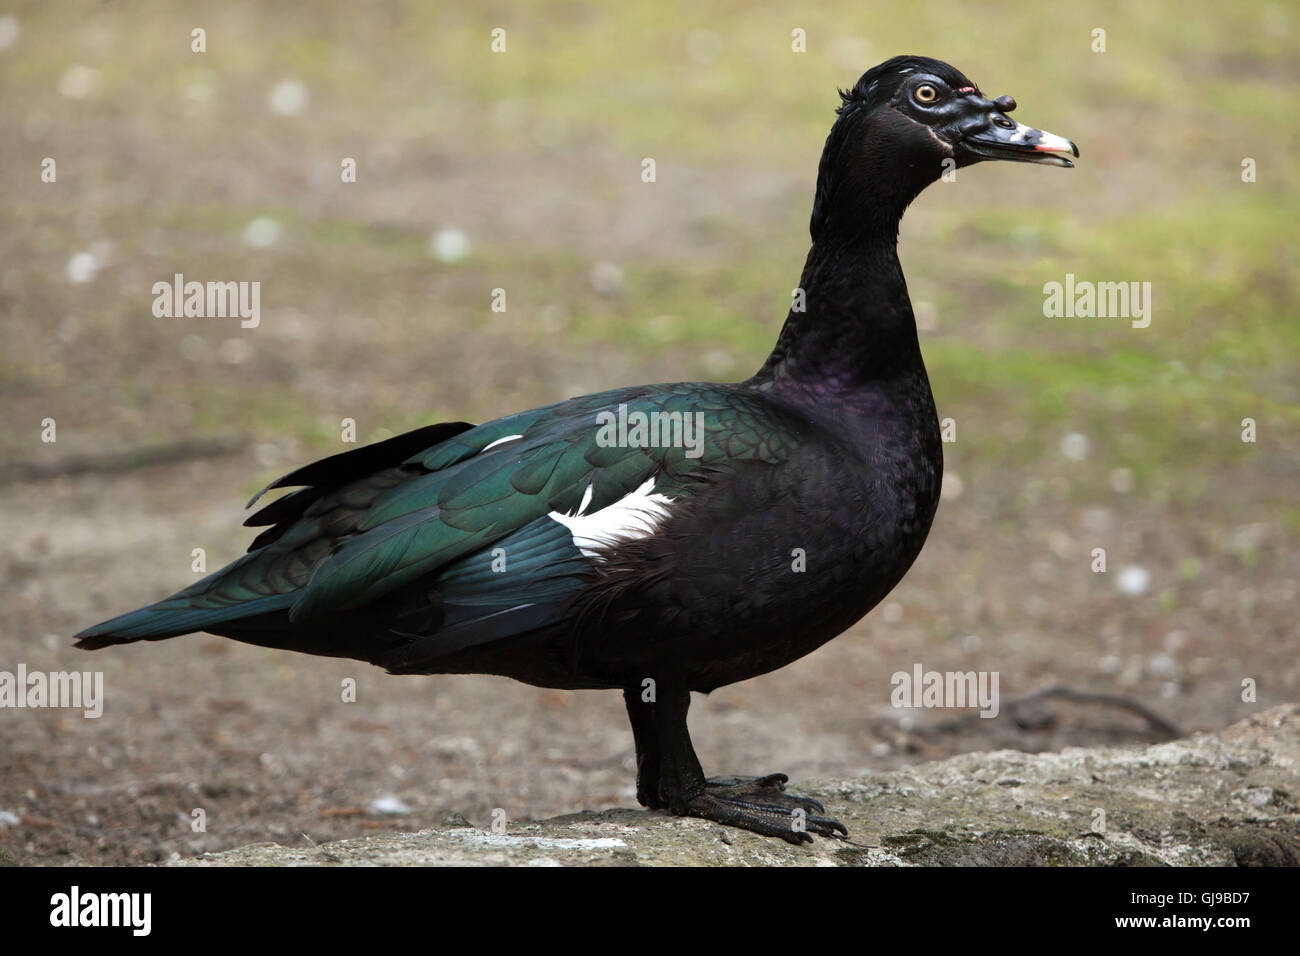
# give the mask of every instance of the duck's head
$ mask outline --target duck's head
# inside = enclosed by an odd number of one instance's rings
[[[898,56],[867,71],[852,89],[841,92],[842,104],[822,157],[813,222],[814,240],[817,236],[819,218],[845,221],[896,217],[919,192],[947,172],[988,160],[1005,160],[1071,167],[1078,147],[1063,137],[1018,123],[1007,115],[1017,107],[1012,96],[986,97],[972,81],[946,62],[919,56]]]

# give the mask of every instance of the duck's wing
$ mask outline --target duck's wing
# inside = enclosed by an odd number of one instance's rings
[[[242,623],[300,634],[281,645],[263,635],[255,642],[312,651],[305,634],[363,611],[371,620],[402,619],[424,636],[439,634],[445,649],[507,636],[557,614],[605,543],[652,530],[655,513],[737,460],[778,462],[784,455],[764,401],[734,387],[683,384],[623,389],[576,399],[473,427],[462,423],[436,425],[313,463],[274,482],[268,488],[303,486],[257,511],[245,524],[263,528],[245,556],[163,601],[102,623],[77,635],[80,647],[91,648],[207,630],[237,636]],[[411,588],[421,591],[419,614],[412,618]],[[635,431],[642,420],[656,432]]]

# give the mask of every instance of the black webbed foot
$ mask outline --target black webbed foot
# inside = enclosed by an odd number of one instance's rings
[[[778,773],[757,777],[725,777],[705,779],[687,733],[686,720],[690,692],[666,682],[659,685],[658,700],[643,700],[639,687],[626,689],[624,695],[636,745],[637,767],[637,800],[644,806],[680,815],[692,815],[799,845],[812,842],[813,834],[825,837],[847,836],[847,829],[838,821],[827,817],[820,801],[784,792],[787,775]]]
[[[739,827],[766,836],[778,837],[794,844],[811,843],[813,833],[824,837],[847,836],[847,829],[838,821],[824,816],[824,806],[816,800],[785,792],[784,785],[789,779],[785,774],[775,773],[760,777],[738,777],[708,778],[704,792],[688,801],[686,810],[689,814],[727,825]]]

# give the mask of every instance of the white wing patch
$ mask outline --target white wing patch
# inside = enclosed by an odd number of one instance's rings
[[[521,434],[511,435],[500,438],[486,445],[479,453],[479,455],[499,445],[519,439],[523,437],[522,433]]]
[[[589,515],[585,513],[592,500],[593,488],[589,483],[576,513],[567,515],[557,511],[550,512],[549,517],[567,527],[571,532],[574,545],[588,558],[600,557],[601,551],[618,539],[646,537],[655,533],[660,523],[669,513],[668,505],[674,500],[653,490],[656,478],[652,477],[639,487],[619,500]]]

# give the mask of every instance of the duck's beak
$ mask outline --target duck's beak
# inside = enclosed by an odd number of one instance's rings
[[[975,101],[981,107],[964,122],[959,148],[971,154],[969,161],[992,160],[1004,160],[1073,167],[1074,163],[1066,156],[1078,158],[1080,152],[1073,142],[1055,134],[1027,126],[1011,119],[1006,114],[1015,108],[1015,100],[1008,96],[1001,96],[992,101],[980,99]]]

